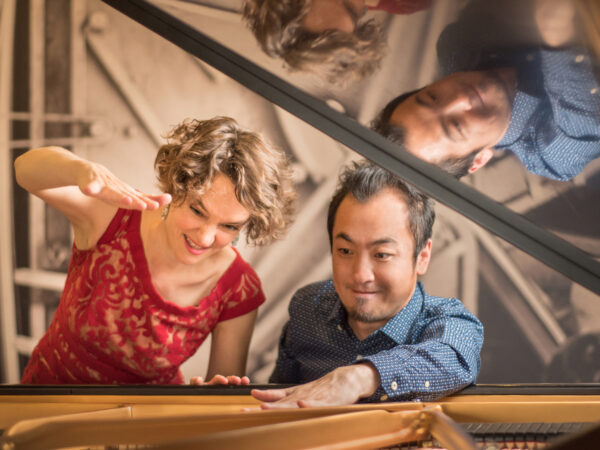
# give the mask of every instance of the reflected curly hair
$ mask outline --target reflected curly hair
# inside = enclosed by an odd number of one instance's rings
[[[311,72],[330,83],[342,86],[353,80],[360,80],[378,69],[386,49],[386,42],[382,27],[373,20],[359,21],[353,33],[348,33],[336,30],[329,30],[319,33],[310,32],[302,27],[301,23],[308,11],[311,0],[246,0],[243,12],[243,16],[264,52],[270,56],[282,58],[289,68]]]
[[[183,204],[190,192],[203,193],[210,185],[215,176],[220,173],[228,177],[234,183],[236,199],[251,213],[245,228],[247,244],[263,245],[281,237],[291,222],[293,217],[296,194],[292,184],[292,170],[284,153],[269,146],[259,134],[242,129],[233,118],[217,117],[209,120],[187,120],[174,127],[167,137],[167,144],[161,146],[155,160],[155,169],[159,185],[163,191],[172,195],[174,204]]]

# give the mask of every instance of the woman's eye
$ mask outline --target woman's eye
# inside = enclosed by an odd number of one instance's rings
[[[231,231],[237,232],[240,231],[240,227],[236,225],[225,225],[225,229],[226,228]]]
[[[190,206],[190,208],[195,215],[202,217],[204,217],[204,213],[200,210],[197,208],[193,206]]]

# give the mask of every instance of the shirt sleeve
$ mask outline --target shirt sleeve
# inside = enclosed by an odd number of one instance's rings
[[[269,379],[269,383],[293,384],[298,383],[298,362],[294,356],[289,340],[288,332],[289,326],[289,322],[287,322],[283,329],[280,337],[278,355],[274,370]]]
[[[551,116],[546,118],[544,114],[536,114],[537,123],[527,130],[524,137],[526,145],[528,140],[531,147],[530,151],[523,151],[519,156],[530,172],[550,178],[566,181],[580,173],[588,163],[600,156],[600,95],[598,83],[594,75],[590,56],[584,51],[543,49],[540,53],[542,70],[544,78],[544,87],[549,103]]]
[[[463,307],[459,301],[454,298],[454,306],[442,313],[430,318],[417,343],[406,345],[398,345],[390,349],[365,357],[362,361],[370,361],[379,373],[381,382],[380,387],[368,401],[392,400],[415,400],[428,401],[448,395],[474,383],[480,369],[480,353],[483,342],[483,326],[476,317]]]

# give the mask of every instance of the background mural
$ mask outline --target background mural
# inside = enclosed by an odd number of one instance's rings
[[[115,174],[141,190],[156,191],[154,180],[139,175],[151,172],[154,156],[168,129],[185,118],[235,117],[242,126],[259,131],[293,158],[300,197],[297,219],[285,239],[261,250],[238,245],[240,251],[259,273],[268,299],[261,309],[251,345],[248,372],[253,382],[265,383],[273,367],[279,333],[287,317],[287,304],[297,287],[330,276],[330,262],[324,215],[341,166],[359,155],[97,0],[0,0],[0,159],[0,270],[3,383],[16,383],[30,353],[50,321],[60,296],[71,249],[71,232],[65,218],[15,186],[11,165],[15,158],[30,147],[57,144],[108,166]],[[431,294],[459,297],[484,323],[486,335],[479,383],[600,382],[600,298],[443,205],[438,203],[433,262],[425,281]],[[307,70],[288,71],[281,59],[265,54],[243,19],[241,1],[208,1],[156,0],[157,4],[219,41],[366,126],[393,96],[427,85],[443,76],[436,47],[441,32],[459,18],[468,1],[434,1],[426,8],[411,14],[392,14],[377,10],[367,11],[365,19],[374,19],[383,29],[388,48],[377,70],[363,79],[338,86]],[[462,180],[499,202],[598,258],[600,254],[600,163],[596,159],[570,181],[559,181],[530,173],[514,155],[500,151],[487,166]],[[204,375],[208,343],[183,367],[185,376]]]

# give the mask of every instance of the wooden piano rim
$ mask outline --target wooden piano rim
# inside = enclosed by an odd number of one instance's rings
[[[144,416],[188,414],[239,414],[242,408],[258,408],[260,403],[249,395],[249,388],[241,389],[189,386],[125,387],[105,386],[10,386],[0,386],[0,429],[11,423],[17,407],[20,419],[72,412],[94,411],[131,405],[137,416]],[[570,422],[600,422],[600,384],[582,385],[531,385],[475,386],[459,393],[433,402],[398,402],[364,403],[327,409],[330,413],[373,410],[399,411],[417,406],[440,405],[445,413],[458,422],[531,421]],[[264,415],[270,411],[255,411]],[[300,416],[309,412],[298,412]]]
[[[22,396],[69,395],[104,396],[108,395],[123,396],[241,396],[249,396],[252,389],[275,389],[293,386],[289,384],[259,384],[248,386],[203,386],[181,385],[25,385],[17,384],[15,385],[0,385],[0,402],[3,396],[24,395]],[[455,394],[445,398],[450,399],[458,396],[503,395],[600,395],[600,383],[577,383],[565,384],[538,383],[534,384],[482,384],[470,386]]]

